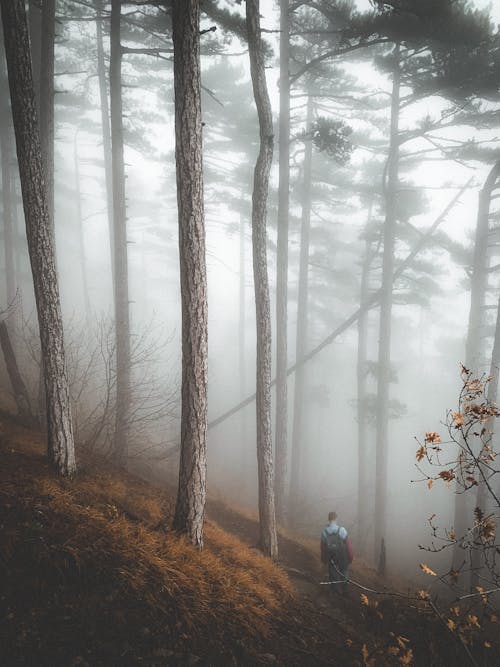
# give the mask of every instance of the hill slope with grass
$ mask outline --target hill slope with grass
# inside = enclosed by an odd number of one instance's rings
[[[274,564],[254,547],[258,532],[255,518],[217,501],[209,501],[204,550],[200,552],[170,530],[174,499],[167,489],[103,464],[86,465],[75,480],[62,480],[48,467],[40,435],[2,418],[0,425],[0,639],[2,665],[70,666],[159,665],[361,665],[424,664],[432,654],[434,665],[471,664],[463,646],[427,608],[399,597],[363,598],[363,589],[352,588],[346,600],[318,583],[324,576],[316,554],[317,546],[292,535],[280,535],[281,565]],[[358,565],[355,576],[371,587],[382,587],[374,573]],[[496,654],[486,652],[483,664],[499,664],[488,660]]]

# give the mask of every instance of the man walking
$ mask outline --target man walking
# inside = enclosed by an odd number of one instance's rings
[[[349,566],[353,559],[353,550],[351,542],[346,529],[337,523],[337,512],[330,512],[328,515],[328,523],[322,531],[320,544],[321,552],[321,559],[324,564],[328,564],[329,568],[329,579],[333,586],[340,586],[343,594],[347,595],[347,587],[349,572]]]

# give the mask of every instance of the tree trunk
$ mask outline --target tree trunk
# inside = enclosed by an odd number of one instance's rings
[[[239,276],[239,325],[238,340],[239,372],[238,372],[240,383],[240,397],[243,399],[246,389],[246,297],[245,280],[246,276],[245,257],[245,219],[242,214],[240,217],[239,242],[240,259]],[[241,417],[241,430],[242,442],[244,442],[246,432],[245,425],[244,412]]]
[[[399,139],[398,132],[400,104],[400,78],[399,45],[396,45],[394,52],[394,63],[391,110],[390,145],[387,166],[387,177],[385,185],[386,211],[383,234],[383,257],[380,305],[380,325],[378,355],[378,375],[376,409],[376,479],[374,533],[375,539],[375,561],[377,561],[383,540],[387,545],[387,484],[390,366],[392,307],[394,272],[394,255],[396,224],[396,202],[398,183]],[[384,567],[386,562],[384,548]]]
[[[381,296],[381,288],[371,294],[366,304],[357,308],[350,316],[339,325],[325,338],[301,358],[296,360],[287,370],[288,377],[296,372],[298,368],[306,364],[358,321],[359,317],[377,304]],[[472,184],[473,176],[452,198],[425,233],[424,232],[406,257],[398,266],[393,275],[394,281],[401,276],[406,269],[411,266],[413,262],[451,210],[460,198],[463,193]],[[216,418],[210,421],[208,425],[209,429],[213,428],[225,421],[236,413],[256,400],[256,394],[254,393]]]
[[[489,372],[490,380],[487,387],[487,401],[491,404],[496,404],[498,395],[499,372],[500,358],[500,296],[497,305],[497,310],[494,340]],[[478,546],[472,551],[471,558],[471,567],[470,590],[474,592],[481,583],[480,577],[482,569],[485,565],[484,551]],[[490,502],[492,499],[488,497],[487,486],[483,480],[481,474],[477,474],[478,485],[475,506],[479,508],[485,515],[489,514],[491,510],[498,511],[498,507],[491,508]],[[491,418],[484,425],[488,432],[489,443],[493,445],[495,434],[495,419]],[[479,463],[482,472],[486,478],[491,480],[495,473],[491,473],[487,467]]]
[[[276,474],[275,483],[276,511],[278,521],[283,522],[285,517],[285,490],[287,467],[288,436],[287,432],[288,418],[287,389],[287,348],[288,252],[290,156],[290,92],[289,69],[289,0],[280,0],[280,71],[279,88],[280,102],[279,125],[279,191],[277,236],[276,313],[276,417],[275,432]]]
[[[471,282],[471,295],[465,356],[465,366],[475,374],[480,373],[480,362],[482,349],[481,342],[481,330],[484,323],[484,308],[488,274],[487,269],[489,218],[492,193],[496,186],[500,173],[500,160],[491,169],[479,194],[477,219]]]
[[[95,5],[97,13],[96,28],[97,58],[97,71],[99,86],[99,97],[101,117],[105,178],[108,228],[110,251],[110,260],[112,284],[114,284],[115,273],[114,270],[114,250],[113,227],[113,180],[112,176],[110,119],[106,75],[106,69],[104,52],[102,22],[103,12],[103,0],[96,0]]]
[[[56,0],[43,0],[42,7],[41,32],[40,96],[40,134],[49,212],[50,222],[55,241],[54,220],[54,99],[55,95],[54,88],[54,67]]]
[[[182,320],[182,377],[181,448],[178,491],[174,521],[174,529],[186,533],[195,546],[202,547],[206,496],[207,381],[208,348],[207,343],[207,289],[203,189],[200,59],[200,0],[174,0],[172,14],[174,58],[176,161]]]
[[[367,539],[370,523],[373,519],[369,515],[369,510],[372,506],[367,497],[367,490],[369,486],[368,463],[367,459],[368,449],[367,431],[368,423],[366,405],[368,392],[367,387],[367,359],[368,337],[368,325],[369,311],[365,310],[358,320],[357,375],[357,415],[358,437],[358,474],[357,507],[358,533],[357,540],[359,553],[367,553]],[[360,285],[360,304],[362,308],[369,300],[369,274],[372,258],[372,242],[367,238],[365,242],[365,253],[363,261]],[[367,224],[371,221],[372,203],[370,201]]]
[[[257,450],[259,499],[260,545],[264,553],[272,558],[277,558],[278,554],[274,496],[274,483],[271,428],[271,326],[269,288],[267,268],[267,240],[266,227],[269,175],[272,161],[274,137],[273,133],[272,114],[266,83],[264,58],[261,40],[260,25],[259,0],[246,0],[246,17],[252,84],[259,119],[260,135],[260,148],[254,172],[254,180],[252,198],[252,237],[254,282],[256,310],[257,347],[256,398],[257,434]]]
[[[120,38],[121,0],[112,0],[111,7],[110,91],[112,158],[113,192],[113,218],[115,279],[114,284],[116,352],[116,404],[114,450],[114,458],[120,464],[124,464],[127,458],[129,443],[129,424],[131,399],[130,374],[130,333],[129,310],[127,233],[124,155],[122,113],[122,91],[121,74],[122,52]]]
[[[16,277],[14,253],[14,240],[12,194],[13,186],[11,176],[11,166],[10,161],[11,157],[10,144],[10,139],[8,127],[4,125],[5,116],[0,115],[0,140],[1,162],[2,186],[2,198],[3,208],[2,212],[4,236],[5,270],[5,302],[8,307],[15,304],[16,296]]]
[[[4,236],[5,268],[5,303],[7,307],[13,305],[16,297],[16,277],[14,247],[14,222],[13,218],[14,198],[14,187],[12,169],[13,153],[12,149],[9,100],[7,93],[0,96],[0,143],[2,190],[2,217]],[[0,89],[6,91],[8,87],[8,82],[3,53],[0,53]],[[3,39],[0,39],[0,50],[3,50]]]
[[[488,238],[491,197],[500,175],[500,160],[492,167],[479,194],[478,201],[478,208],[471,282],[471,291],[469,316],[465,352],[465,366],[476,375],[481,375],[480,368],[483,349],[481,332],[484,325],[484,309],[488,279]],[[458,537],[463,536],[473,520],[472,508],[468,509],[467,504],[468,494],[459,492],[455,494],[454,521],[454,530]],[[464,559],[463,551],[458,544],[454,547],[452,567],[458,571]]]
[[[42,36],[42,18],[41,3],[37,0],[29,0],[29,26],[30,48],[32,67],[32,72],[34,84],[36,102],[39,113],[40,107],[40,89],[41,67],[41,55],[42,49],[41,44]]]
[[[82,214],[81,202],[80,179],[78,147],[77,136],[79,132],[75,132],[74,141],[74,160],[75,182],[75,193],[76,215],[76,220],[78,228],[78,240],[79,260],[82,282],[82,292],[86,324],[90,325],[90,317],[91,309],[88,285],[85,246],[85,239]]]
[[[48,451],[49,459],[62,475],[73,475],[76,469],[70,402],[63,337],[63,329],[53,243],[44,175],[30,57],[28,30],[24,0],[5,0],[1,5],[12,110],[23,199],[28,245],[33,277],[40,333],[47,406]]]
[[[6,322],[2,320],[0,322],[0,344],[3,354],[7,371],[9,376],[19,416],[22,418],[31,422],[32,418],[32,414],[28,392],[19,370],[9,334]]]
[[[32,46],[36,46],[36,52],[31,53],[31,61],[36,62],[39,52],[39,60],[36,64],[36,68],[38,85],[39,121],[40,141],[44,172],[49,218],[49,225],[54,251],[54,259],[57,272],[57,251],[55,231],[54,208],[54,75],[56,0],[44,0],[41,4],[40,27],[40,32]],[[40,359],[40,367],[38,401],[38,410],[41,429],[46,428],[46,401],[44,377],[45,373],[43,357]],[[34,24],[33,29],[37,30],[38,26]],[[37,16],[34,12],[34,22]]]
[[[312,154],[313,146],[312,141],[308,141],[305,146],[305,151],[303,167],[303,182],[299,265],[297,315],[296,346],[296,359],[300,359],[305,354],[307,347],[308,300],[311,200],[312,170]],[[299,516],[299,504],[302,498],[301,479],[303,444],[303,418],[304,398],[305,366],[299,366],[295,374],[294,391],[291,469],[290,492],[290,505],[292,517]],[[313,98],[309,95],[307,106],[306,132],[310,132],[313,118]]]

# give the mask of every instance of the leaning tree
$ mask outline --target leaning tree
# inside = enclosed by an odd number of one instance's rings
[[[10,91],[13,121],[15,133],[29,253],[32,270],[41,344],[43,371],[46,399],[48,450],[49,459],[61,474],[69,476],[75,474],[76,466],[72,423],[63,334],[63,328],[47,191],[44,172],[31,64],[27,19],[23,0],[5,0],[1,5],[4,39]]]

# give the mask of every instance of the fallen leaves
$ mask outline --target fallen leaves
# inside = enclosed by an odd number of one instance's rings
[[[365,643],[364,645],[363,643],[361,651],[363,659],[363,663],[364,667],[373,667],[375,664],[375,657],[369,657],[370,655],[367,647]]]
[[[477,627],[479,630],[481,627],[479,623],[478,618],[476,615],[472,614],[468,614],[467,619],[471,626]]]
[[[401,665],[409,665],[413,663],[413,652],[411,648],[410,647],[405,654],[401,656],[399,660]]]

